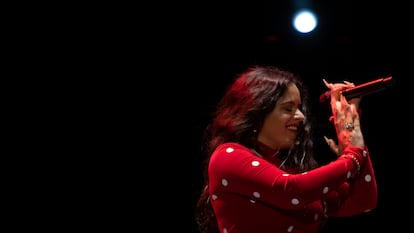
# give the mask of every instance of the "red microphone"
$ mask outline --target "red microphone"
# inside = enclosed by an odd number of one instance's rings
[[[351,88],[346,89],[341,92],[344,97],[348,100],[366,95],[373,93],[378,92],[387,88],[394,84],[396,82],[391,78],[393,77],[385,77],[387,78],[382,78],[365,83]],[[329,90],[320,96],[320,103],[324,103],[330,100],[330,98],[331,94]]]

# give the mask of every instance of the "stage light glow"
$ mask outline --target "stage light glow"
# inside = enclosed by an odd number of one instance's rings
[[[293,19],[293,24],[295,29],[301,33],[308,33],[312,31],[316,28],[318,21],[317,23],[317,18],[314,13],[309,10],[301,10],[296,13]]]

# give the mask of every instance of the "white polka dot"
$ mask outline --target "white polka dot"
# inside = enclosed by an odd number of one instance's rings
[[[314,218],[315,221],[317,221],[319,217],[318,213],[315,213]]]
[[[365,175],[365,180],[366,182],[370,182],[372,177],[370,176],[372,175],[369,174]]]
[[[261,196],[259,192],[253,192],[253,196],[257,198],[261,198],[259,197]]]
[[[228,233],[227,229],[225,228],[223,228],[223,233]]]
[[[308,173],[309,172],[303,172],[302,175],[304,175]]]
[[[254,200],[250,200],[251,203],[256,203],[256,201]]]
[[[351,171],[348,171],[346,175],[347,178],[350,178],[351,176]]]
[[[287,228],[287,232],[292,232],[294,227],[292,225]]]
[[[230,153],[234,151],[234,149],[230,147],[225,150],[227,151],[225,152]]]
[[[323,192],[324,194],[328,193],[329,189],[328,187],[324,187],[323,190]]]
[[[299,204],[299,200],[297,198],[293,198],[291,201],[292,204],[295,205]]]
[[[286,177],[290,175],[288,174],[282,174],[282,176],[286,176]]]
[[[258,161],[253,161],[252,164],[252,166],[257,166],[261,163]]]
[[[363,150],[363,156],[366,157],[367,153],[367,151]]]
[[[222,179],[222,184],[223,186],[227,186],[228,185],[228,181],[226,179]]]
[[[213,200],[215,200],[219,197],[217,195],[213,194],[212,197]]]

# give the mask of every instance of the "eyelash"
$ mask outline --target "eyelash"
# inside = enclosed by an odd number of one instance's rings
[[[297,108],[285,108],[286,111],[289,112],[295,113]]]
[[[286,107],[285,110],[286,111],[293,114],[297,111],[296,110],[302,111],[303,110],[299,107],[301,106],[296,106],[298,107]]]

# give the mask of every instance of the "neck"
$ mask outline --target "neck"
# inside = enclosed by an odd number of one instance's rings
[[[272,148],[271,147],[259,141],[258,140],[255,148],[255,152],[260,154],[261,155],[268,157],[270,156],[273,157],[277,156],[281,150]]]

